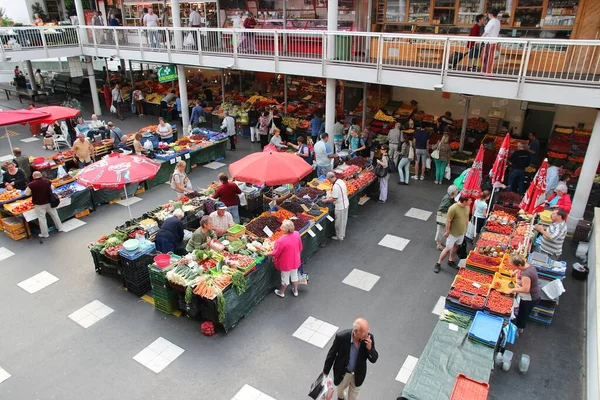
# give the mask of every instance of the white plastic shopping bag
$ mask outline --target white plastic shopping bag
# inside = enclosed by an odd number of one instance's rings
[[[186,37],[185,41],[184,42],[184,46],[192,46],[195,44],[194,37],[192,32],[190,32]]]
[[[117,113],[117,109],[116,108],[113,103],[110,108],[110,112],[113,113]]]
[[[428,157],[426,159],[425,166],[426,164],[426,169],[431,169],[431,159],[432,158]]]
[[[148,150],[153,150],[153,145],[151,141],[150,140],[146,140],[148,141],[145,141],[143,147]]]
[[[563,285],[561,280],[557,279],[555,279],[548,284],[543,287],[542,290],[551,300],[555,300],[558,299],[561,294],[565,292],[565,289]]]
[[[444,177],[446,178],[444,179],[450,180],[451,178],[451,168],[449,164],[447,165],[446,165]]]
[[[470,239],[472,239],[475,237],[476,231],[476,224],[471,221],[468,222],[467,230],[465,236]]]
[[[239,205],[242,206],[247,206],[247,201],[246,197],[244,193],[242,193],[238,195],[239,201]]]
[[[58,178],[61,178],[67,175],[67,173],[63,166],[61,165],[60,165],[57,170],[57,174]]]
[[[330,376],[326,376],[323,380],[323,388],[321,392],[316,399],[319,400],[332,400],[334,396],[334,387],[332,378]]]

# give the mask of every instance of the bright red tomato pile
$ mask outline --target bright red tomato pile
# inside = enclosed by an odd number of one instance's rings
[[[499,291],[492,290],[488,297],[486,307],[491,311],[501,314],[506,315],[510,315],[513,303],[513,298],[502,295]]]
[[[459,298],[459,303],[469,307],[475,308],[479,309],[484,307],[485,302],[485,298],[481,296],[477,295],[476,295],[472,297],[468,295],[464,295]]]
[[[502,260],[498,258],[488,257],[471,251],[467,260],[467,263],[471,262],[477,265],[488,267],[498,267]]]
[[[509,235],[512,233],[513,229],[511,226],[507,225],[498,224],[497,222],[489,221],[487,221],[485,228],[488,231],[503,234]]]
[[[482,241],[482,240],[489,241],[493,242],[498,245],[502,245],[506,246],[509,244],[510,238],[510,237],[504,234],[495,233],[491,232],[483,232],[480,236],[478,243]]]
[[[489,285],[480,283],[476,286],[474,285],[474,281],[470,280],[471,279],[466,279],[461,276],[457,276],[457,277],[454,283],[454,288],[463,292],[474,294],[487,295],[489,291]]]
[[[467,279],[478,282],[488,284],[492,283],[493,279],[493,276],[469,270],[465,268],[461,268],[457,274]]]

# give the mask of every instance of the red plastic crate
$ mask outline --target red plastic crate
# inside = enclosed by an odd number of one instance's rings
[[[485,400],[488,398],[489,384],[477,381],[470,378],[463,374],[459,374],[458,373],[450,400]]]

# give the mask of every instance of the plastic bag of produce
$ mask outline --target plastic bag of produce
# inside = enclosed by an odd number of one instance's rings
[[[63,165],[59,166],[57,170],[57,174],[58,178],[61,178],[67,175],[67,173],[63,166],[61,166]]]

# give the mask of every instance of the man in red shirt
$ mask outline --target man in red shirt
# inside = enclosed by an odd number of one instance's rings
[[[221,182],[221,184],[212,196],[214,199],[218,199],[226,205],[228,210],[231,214],[235,223],[240,224],[239,211],[238,207],[239,205],[239,196],[242,192],[238,185],[233,182],[229,182],[228,177],[225,173],[222,173],[217,176]]]
[[[469,49],[469,56],[470,60],[469,65],[469,70],[477,69],[477,60],[479,59],[483,43],[470,41],[466,44]],[[480,14],[475,17],[475,23],[471,29],[469,36],[476,37],[480,37],[482,33],[482,28],[485,24],[485,19],[483,14]]]

